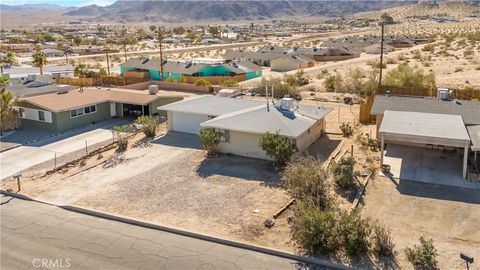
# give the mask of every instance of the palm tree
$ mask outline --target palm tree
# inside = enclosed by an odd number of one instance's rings
[[[47,55],[37,47],[36,52],[32,55],[33,59],[33,62],[32,62],[35,67],[39,67],[40,69],[40,74],[43,75],[43,66],[44,66],[48,63],[47,59]]]
[[[10,84],[10,79],[6,77],[2,77],[4,76],[0,77],[0,90],[4,90],[6,87],[6,86]]]
[[[157,37],[159,44],[160,62],[161,80],[165,79],[164,78],[163,65],[163,52],[162,50],[163,44],[162,44],[164,36],[162,27],[158,27],[157,32],[158,36]]]
[[[104,46],[104,51],[106,55],[107,67],[107,72],[109,78],[110,76],[110,71],[109,56],[109,52],[111,52],[111,50],[109,46],[107,45]]]
[[[3,135],[3,131],[8,129],[12,129],[17,127],[18,120],[17,115],[18,117],[18,111],[14,107],[17,101],[17,100],[11,91],[7,91],[3,85],[4,81],[2,79],[2,88],[0,91],[0,119],[1,117],[0,126],[0,135]]]
[[[11,66],[11,65],[15,65],[17,63],[16,56],[15,52],[8,51],[3,57],[2,55],[0,67],[2,74],[3,72],[4,64],[7,64]]]
[[[70,47],[68,47],[64,49],[64,55],[66,58],[66,64],[69,65],[69,63],[68,56],[72,54],[72,48]]]

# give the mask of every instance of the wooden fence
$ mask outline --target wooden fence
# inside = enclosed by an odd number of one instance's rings
[[[360,104],[360,107],[359,120],[362,124],[366,124],[371,123],[375,121],[375,116],[371,115],[370,112],[374,102],[375,96],[376,95],[372,95],[365,101]]]
[[[109,86],[113,85],[117,86],[121,86],[143,82],[144,82],[148,79],[140,78],[135,78],[129,77],[127,78],[121,77],[103,76],[105,77],[87,78],[56,78],[56,84],[63,84],[77,86]]]
[[[386,94],[387,90],[391,95],[406,96],[412,96],[433,97],[437,97],[437,88],[427,88],[419,87],[415,88],[405,87],[392,86],[388,85],[382,85],[378,94]],[[449,89],[452,90],[452,94],[451,98],[455,99],[462,99],[467,100],[476,99],[480,99],[480,89]]]

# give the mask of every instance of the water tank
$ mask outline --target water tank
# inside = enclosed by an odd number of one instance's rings
[[[149,93],[150,94],[154,95],[158,93],[158,85],[149,85],[148,89]]]
[[[293,98],[289,98],[284,97],[281,101],[280,108],[283,110],[293,111],[294,107],[294,102]]]
[[[68,85],[57,85],[57,94],[61,94],[68,93],[70,89],[70,86]]]

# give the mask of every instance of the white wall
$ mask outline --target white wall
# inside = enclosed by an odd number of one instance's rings
[[[325,119],[323,118],[319,120],[309,129],[296,138],[296,145],[299,152],[303,152],[304,151],[313,143],[320,137],[322,136],[325,130]]]
[[[222,153],[227,153],[242,156],[263,159],[272,160],[259,146],[259,141],[262,135],[247,133],[242,132],[230,131],[230,138],[229,142],[221,142],[218,146],[218,151]]]
[[[23,117],[20,118],[25,119],[31,120],[42,122],[52,123],[52,114],[50,111],[35,109],[22,107],[18,107],[20,110],[20,108],[24,110]],[[40,111],[44,111],[45,121],[40,121],[38,113]]]
[[[204,122],[209,120],[208,116],[204,115],[184,113],[178,112],[168,112],[167,116],[169,117],[168,121],[171,123],[170,130],[189,133],[197,134],[201,128],[200,123]]]

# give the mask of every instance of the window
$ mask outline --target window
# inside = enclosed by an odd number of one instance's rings
[[[76,117],[77,115],[76,111],[77,112],[76,110],[72,110],[70,111],[71,117]]]
[[[85,114],[87,114],[91,112],[90,109],[92,107],[86,107],[84,108],[85,110]]]
[[[77,108],[77,116],[83,115],[84,111],[84,109],[83,108],[79,108],[78,110]]]
[[[38,117],[40,121],[45,121],[45,115],[44,111],[38,111]]]
[[[96,105],[91,105],[93,106],[89,106],[76,109],[70,110],[70,114],[71,118],[72,118],[92,113],[96,112]]]
[[[23,108],[19,108],[19,112],[20,118],[24,118],[25,116],[25,109]]]
[[[96,112],[96,105],[92,105],[91,107],[90,105],[90,111],[93,112],[91,113]]]

